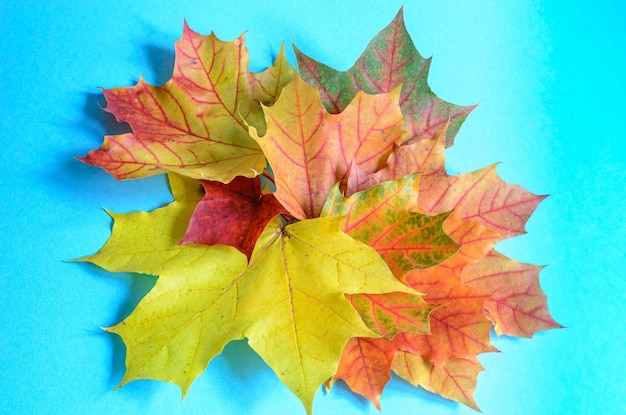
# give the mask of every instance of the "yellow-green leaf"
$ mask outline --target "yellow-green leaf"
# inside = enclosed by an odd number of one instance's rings
[[[79,259],[78,261],[92,262],[103,268],[113,272],[135,272],[156,275],[160,275],[163,266],[167,267],[178,266],[182,264],[205,251],[207,247],[195,246],[184,249],[177,245],[184,235],[196,205],[203,197],[202,187],[198,181],[173,174],[168,175],[174,201],[166,206],[150,212],[141,211],[124,214],[109,213],[114,219],[112,235],[107,242],[96,254]]]
[[[120,385],[139,379],[153,379],[175,383],[186,393],[194,379],[205,370],[209,362],[230,340],[242,338],[240,332],[233,329],[234,308],[237,300],[232,291],[224,291],[232,282],[233,275],[241,273],[247,264],[246,256],[233,247],[193,245],[178,245],[179,240],[183,237],[194,208],[203,195],[198,181],[171,174],[169,180],[175,200],[166,206],[151,212],[134,212],[127,214],[112,214],[115,221],[111,237],[97,254],[78,259],[94,263],[110,271],[143,273],[160,276],[154,287],[127,319],[108,330],[121,336],[127,348],[125,374]]]
[[[432,216],[410,211],[416,192],[416,173],[397,180],[384,182],[345,198],[341,194],[337,185],[333,188],[322,211],[322,215],[346,215],[344,231],[354,238],[373,247],[385,260],[396,277],[401,279],[408,272],[417,268],[426,268],[440,263],[458,251],[458,245],[443,231],[443,224],[450,212]]]
[[[179,386],[185,395],[192,383],[206,368],[213,357],[220,353],[229,341],[242,338],[241,329],[236,323],[237,293],[233,286],[233,276],[239,275],[246,266],[246,256],[234,248],[225,246],[196,246],[183,245],[178,248],[179,255],[176,261],[169,260],[160,266],[160,276],[152,290],[138,305],[131,315],[117,325],[107,330],[121,336],[126,346],[126,372],[120,385],[139,379],[154,379],[173,383]]]
[[[277,220],[268,227],[257,243],[250,266],[242,279],[240,287],[240,312],[244,320],[254,321],[246,332],[250,345],[274,370],[280,379],[301,399],[307,410],[311,411],[313,398],[320,385],[335,373],[344,346],[351,337],[378,337],[367,328],[344,295],[353,293],[414,292],[396,280],[384,262],[374,250],[341,232],[342,218],[329,217],[301,221],[283,228]]]
[[[97,254],[80,259],[95,263],[109,270],[147,273],[159,276],[154,288],[125,320],[108,330],[121,336],[127,348],[126,371],[122,384],[138,379],[154,379],[176,383],[186,393],[193,381],[230,340],[248,338],[251,346],[268,364],[282,381],[301,399],[308,412],[312,410],[313,398],[320,385],[335,373],[343,349],[350,338],[380,336],[368,329],[345,295],[361,293],[378,294],[391,292],[416,293],[396,279],[376,251],[342,232],[343,217],[330,217],[307,220],[284,226],[278,218],[271,222],[259,238],[250,259],[231,246],[178,245],[195,205],[201,197],[197,181],[172,175],[171,180],[175,201],[155,211],[113,215],[115,222],[111,238]]]

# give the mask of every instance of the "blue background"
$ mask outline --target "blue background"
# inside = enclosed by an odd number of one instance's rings
[[[163,177],[118,183],[102,171],[72,159],[100,146],[103,135],[119,128],[98,106],[105,103],[98,88],[132,85],[140,75],[153,84],[165,83],[173,67],[173,42],[179,38],[185,17],[194,30],[230,41],[245,30],[254,71],[268,67],[281,42],[295,42],[304,52],[336,68],[348,69],[372,37],[392,20],[403,1],[159,1],[83,0],[63,1],[5,0],[0,8],[1,231],[0,270],[0,413],[13,414],[225,414],[304,413],[300,404],[244,342],[232,342],[193,385],[184,403],[176,386],[140,380],[111,393],[124,371],[124,348],[119,339],[98,329],[120,321],[150,288],[152,278],[106,273],[93,266],[62,261],[96,252],[109,236],[111,221],[102,207],[118,212],[152,209],[170,200]],[[447,154],[451,173],[471,171],[499,161],[499,175],[538,194],[551,194],[528,223],[528,234],[497,245],[502,252],[520,261],[548,265],[540,275],[553,316],[567,328],[538,334],[531,340],[496,338],[493,343],[503,352],[480,356],[486,370],[480,374],[475,398],[485,414],[566,414],[623,413],[626,409],[624,330],[626,290],[625,169],[626,7],[623,1],[408,1],[404,1],[406,25],[422,55],[434,55],[429,84],[443,99],[465,105],[480,102],[461,130],[454,147]],[[384,414],[475,414],[471,410],[393,379],[381,399]],[[329,395],[319,394],[314,404],[316,414],[377,414],[375,407],[340,386]]]

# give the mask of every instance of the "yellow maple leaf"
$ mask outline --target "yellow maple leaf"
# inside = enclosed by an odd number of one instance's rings
[[[192,208],[200,196],[197,181],[172,175],[170,179],[173,192],[179,199],[155,211],[113,215],[115,222],[111,238],[99,252],[81,260],[95,263],[111,271],[140,272],[159,276],[153,289],[124,321],[106,330],[119,334],[127,347],[126,372],[121,384],[138,379],[155,379],[175,383],[186,393],[194,379],[205,370],[210,361],[231,340],[248,338],[250,345],[301,400],[308,412],[312,411],[313,398],[320,385],[335,373],[343,349],[351,337],[379,337],[368,328],[347,299],[346,294],[401,292],[418,295],[413,290],[400,283],[374,249],[341,232],[343,217],[316,218],[285,225],[277,218],[268,225],[259,239],[248,264],[247,257],[231,246],[178,245],[191,214]]]

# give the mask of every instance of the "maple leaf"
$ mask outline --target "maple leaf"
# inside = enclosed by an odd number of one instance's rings
[[[547,307],[547,299],[539,285],[538,274],[543,267],[518,262],[498,253],[494,250],[482,261],[469,265],[462,270],[461,277],[465,284],[490,295],[484,306],[486,315],[495,323],[495,330],[497,334],[505,334],[510,336],[531,337],[536,332],[550,329],[563,327],[552,318]]]
[[[476,222],[463,221],[453,212],[443,224],[443,230],[459,245],[459,249],[440,264],[422,269],[412,269],[404,278],[421,292],[430,293],[424,297],[435,312],[431,313],[435,330],[430,332],[430,321],[420,330],[415,328],[421,327],[418,321],[406,319],[400,320],[389,313],[378,316],[385,308],[376,306],[375,301],[370,305],[362,298],[395,297],[396,293],[375,296],[351,295],[353,304],[369,327],[385,334],[384,339],[358,339],[364,341],[357,343],[353,338],[344,351],[336,377],[344,380],[354,392],[360,393],[380,408],[379,398],[390,377],[393,358],[400,350],[413,353],[426,359],[436,359],[440,366],[455,356],[471,357],[480,352],[493,350],[488,342],[488,330],[491,323],[483,314],[483,303],[489,296],[463,285],[459,276],[466,265],[482,260],[499,239],[499,235]],[[381,322],[396,321],[397,331],[387,332]],[[385,186],[404,184],[404,193],[410,182],[406,180],[386,182]],[[443,291],[446,284],[432,284],[440,279],[447,282],[450,292]],[[327,206],[332,206],[330,197]],[[458,331],[458,336],[449,335]],[[468,341],[469,347],[465,346],[464,341]],[[418,191],[413,185],[412,192]],[[360,299],[355,303],[354,298]]]
[[[218,182],[202,181],[205,192],[204,198],[198,203],[192,216],[184,238],[180,243],[193,243],[207,245],[220,244],[234,246],[249,257],[259,236],[267,224],[277,215],[286,211],[272,194],[261,194],[261,179],[257,177],[252,179],[238,177],[228,184]]]
[[[107,330],[120,335],[127,347],[127,370],[121,384],[137,379],[156,379],[176,383],[186,393],[194,379],[206,368],[209,362],[231,340],[248,338],[250,346],[264,359],[277,375],[302,401],[310,413],[315,392],[323,382],[335,373],[342,350],[350,337],[378,337],[366,326],[345,296],[358,293],[380,294],[388,292],[400,292],[418,297],[415,292],[397,281],[387,266],[374,250],[341,232],[342,217],[332,217],[313,219],[285,226],[275,218],[260,236],[249,263],[244,255],[233,247],[214,245],[178,244],[191,218],[193,208],[201,196],[197,181],[170,175],[173,196],[182,198],[154,211],[116,215],[112,236],[98,253],[79,260],[92,262],[110,271],[146,273],[159,276],[156,285],[125,321]]]
[[[358,93],[345,110],[338,114],[330,114],[323,107],[320,101],[318,91],[305,83],[295,74],[291,82],[285,87],[276,103],[270,107],[263,107],[267,124],[267,133],[262,137],[253,125],[250,129],[250,134],[259,143],[275,175],[276,197],[294,217],[301,219],[318,217],[333,186],[338,182],[345,180],[351,166],[358,165],[363,171],[374,172],[383,166],[394,145],[402,139],[403,133],[402,127],[403,117],[398,106],[399,89],[386,94],[374,95]]]
[[[377,337],[363,323],[343,294],[398,292],[416,295],[414,291],[399,283],[373,249],[349,237],[340,231],[341,218],[321,218],[294,223],[284,228],[277,227],[267,232],[265,237],[272,242],[264,242],[262,236],[253,256],[248,272],[259,273],[261,286],[255,285],[248,296],[254,300],[254,304],[244,306],[250,317],[262,321],[248,331],[249,343],[268,363],[282,380],[298,395],[309,411],[313,396],[320,385],[334,374],[342,351],[349,338],[359,336]],[[274,319],[275,332],[258,333],[267,319],[268,309]],[[257,300],[259,296],[266,298],[264,303]],[[282,292],[277,292],[277,286],[283,286]],[[295,350],[285,350],[292,346]]]
[[[344,380],[349,386],[351,390],[366,397],[375,405],[377,409],[381,410],[380,399],[383,389],[390,379],[392,364],[398,350],[388,347],[389,342],[384,339],[358,337],[350,339],[344,350],[336,373],[333,378]]]
[[[428,84],[427,80],[431,59],[424,59],[417,50],[404,24],[402,8],[397,15],[391,23],[371,40],[363,53],[351,68],[344,72],[333,69],[307,56],[296,48],[296,56],[302,78],[312,85],[319,87],[323,103],[330,112],[338,113],[344,110],[355,95],[360,91],[372,94],[376,94],[389,92],[402,85],[400,101],[402,112],[406,116],[405,129],[409,132],[403,143],[408,144],[431,136],[445,124],[450,122],[445,141],[447,146],[451,146],[458,129],[474,107],[463,107],[443,101],[433,93]]]
[[[417,281],[413,278],[407,277],[410,286],[421,292],[425,293],[424,298],[429,304],[438,305],[430,315],[431,335],[421,335],[405,334],[403,349],[409,350],[426,358],[430,361],[444,362],[454,358],[472,358],[481,353],[496,351],[490,341],[490,331],[491,323],[483,313],[483,305],[489,296],[463,284],[454,277],[446,275],[432,275],[430,279],[422,278]]]
[[[223,42],[214,35],[203,36],[193,31],[185,24],[182,37],[176,44],[176,57],[173,77],[161,87],[149,85],[142,78],[135,86],[103,90],[107,103],[106,110],[114,114],[118,121],[126,121],[134,132],[113,136],[107,136],[101,148],[92,151],[82,160],[89,164],[101,167],[118,179],[140,178],[171,171],[192,177],[229,183],[235,176],[254,177],[265,168],[265,156],[247,132],[247,123],[251,123],[261,130],[265,129],[260,103],[272,104],[282,88],[290,80],[293,71],[286,59],[282,48],[273,66],[258,74],[248,72],[249,58],[243,35],[232,42]]]
[[[427,390],[445,397],[462,403],[474,409],[479,410],[472,396],[475,388],[478,374],[483,368],[478,361],[466,359],[452,359],[443,364],[435,364],[417,355],[406,352],[400,352],[395,357],[393,364],[393,370],[403,378],[415,386],[421,386]]]
[[[185,25],[182,38],[177,43],[173,78],[160,88],[141,80],[133,87],[104,90],[108,111],[131,126],[133,133],[105,137],[103,146],[82,160],[105,169],[119,179],[136,178],[167,172],[174,201],[151,212],[115,213],[112,235],[97,254],[81,258],[111,271],[144,273],[159,277],[154,287],[127,318],[108,330],[121,336],[127,348],[126,371],[121,385],[136,379],[155,379],[176,383],[185,395],[194,380],[229,341],[245,338],[311,413],[314,395],[322,383],[341,379],[380,408],[380,396],[393,371],[413,384],[477,409],[472,396],[480,370],[477,355],[497,350],[490,343],[489,329],[495,323],[496,333],[530,337],[537,331],[560,327],[551,317],[538,281],[539,267],[506,258],[492,249],[498,241],[524,233],[526,222],[543,198],[502,180],[493,166],[452,177],[446,172],[444,151],[473,107],[462,107],[440,100],[426,83],[430,61],[419,55],[403,23],[402,8],[394,20],[374,38],[352,68],[344,72],[336,71],[295,50],[302,76],[294,73],[281,50],[273,66],[258,74],[250,73],[243,35],[231,43],[195,33]],[[267,166],[271,185],[262,190],[259,173]]]
[[[342,196],[337,186],[334,187],[323,210],[323,215],[346,215],[344,231],[354,238],[371,246],[383,257],[396,277],[401,278],[409,271],[418,268],[425,268],[440,263],[456,251],[459,247],[443,230],[443,223],[450,213],[431,216],[407,210],[412,204],[413,190],[417,185],[414,173],[400,180],[384,182],[346,198]]]

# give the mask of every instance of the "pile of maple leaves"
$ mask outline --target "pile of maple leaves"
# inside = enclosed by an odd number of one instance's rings
[[[97,254],[83,258],[110,271],[143,273],[158,276],[156,284],[127,319],[107,330],[121,336],[127,348],[126,372],[121,384],[138,379],[155,379],[178,384],[184,393],[228,342],[244,338],[312,413],[315,391],[340,379],[380,408],[379,399],[392,371],[415,385],[477,409],[472,397],[480,367],[477,355],[496,350],[490,343],[490,326],[499,334],[530,337],[536,332],[560,326],[551,318],[537,278],[541,267],[517,262],[492,249],[498,241],[524,233],[524,225],[542,198],[501,180],[492,166],[456,177],[446,174],[443,149],[452,145],[455,135],[472,108],[453,105],[438,98],[426,84],[430,60],[419,56],[405,28],[401,10],[391,24],[377,35],[351,69],[340,73],[296,50],[300,74],[289,65],[282,49],[273,66],[260,73],[248,72],[248,56],[243,36],[229,43],[195,33],[185,25],[182,38],[176,43],[175,68],[171,80],[158,88],[140,80],[135,86],[104,90],[108,111],[131,126],[132,133],[105,137],[104,145],[81,160],[104,169],[120,180],[167,173],[174,201],[154,211],[114,214],[112,236]]]

